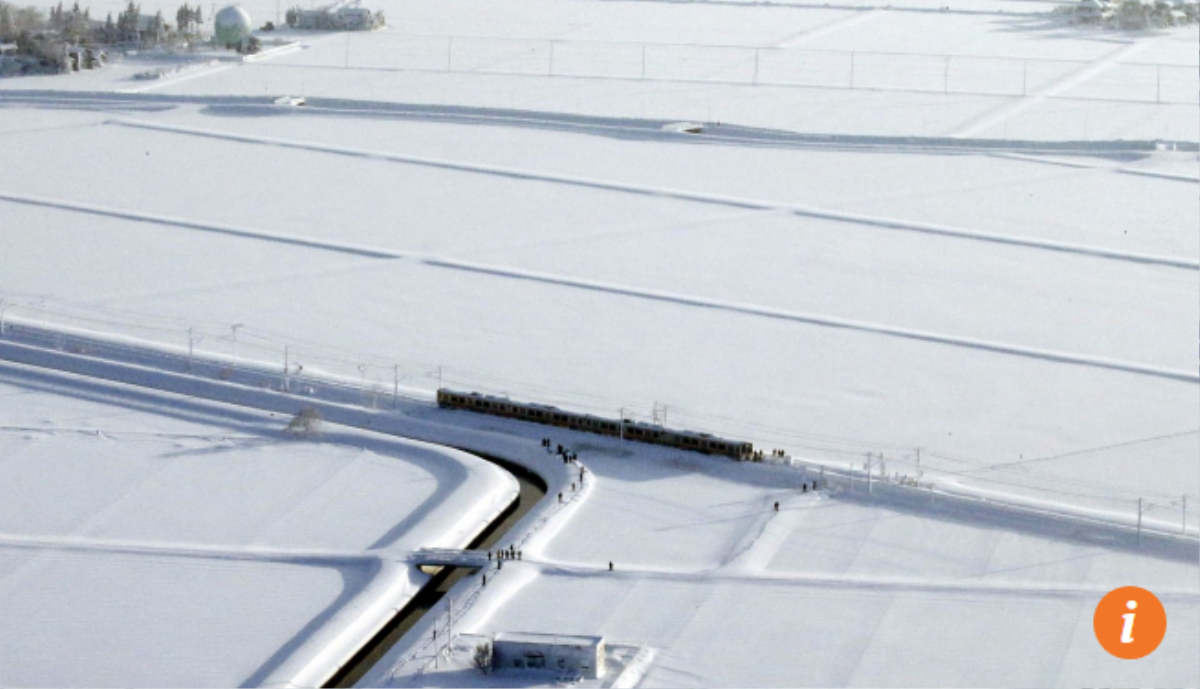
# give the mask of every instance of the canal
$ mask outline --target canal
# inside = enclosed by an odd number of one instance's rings
[[[386,654],[421,617],[432,609],[459,580],[475,572],[472,568],[446,567],[428,570],[434,574],[424,587],[357,653],[326,683],[325,687],[351,687],[382,659]],[[521,466],[494,456],[463,449],[467,452],[492,463],[511,473],[519,482],[519,494],[516,500],[467,547],[475,549],[490,549],[498,543],[518,521],[544,497],[548,487],[541,477]]]

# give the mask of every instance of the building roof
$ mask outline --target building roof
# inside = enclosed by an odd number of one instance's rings
[[[541,633],[515,632],[500,632],[495,634],[494,641],[516,643],[539,644],[546,644],[564,646],[596,646],[604,642],[604,638],[600,636],[569,635]]]

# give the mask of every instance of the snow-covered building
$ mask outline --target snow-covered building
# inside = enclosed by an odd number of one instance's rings
[[[383,14],[360,6],[357,2],[342,0],[329,6],[310,10],[296,8],[289,11],[287,17],[289,25],[299,29],[314,30],[371,30],[383,26],[385,22]]]
[[[603,636],[562,635],[538,633],[510,633],[496,633],[493,639],[492,669],[527,669],[577,673],[585,679],[603,678],[605,671],[605,644]]]
[[[1109,13],[1107,3],[1100,0],[1079,0],[1075,8],[1075,13],[1079,22],[1090,23],[1100,22]]]

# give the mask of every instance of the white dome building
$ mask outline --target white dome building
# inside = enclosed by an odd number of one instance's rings
[[[251,36],[251,19],[248,13],[239,6],[227,6],[216,13],[214,20],[215,33],[218,43],[223,45],[240,44]]]

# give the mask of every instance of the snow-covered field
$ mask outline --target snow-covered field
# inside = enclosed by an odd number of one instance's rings
[[[284,437],[280,417],[4,364],[0,368],[0,639],[0,683],[16,686],[223,686],[322,681],[395,609],[415,593],[427,577],[399,562],[418,546],[460,546],[452,532],[480,530],[488,516],[474,506],[505,505],[515,490],[511,477],[471,457],[418,444],[329,428],[320,443]]]
[[[31,175],[5,180],[0,210],[5,215],[4,254],[24,257],[5,269],[11,313],[121,331],[175,345],[187,344],[187,327],[199,328],[201,349],[282,363],[285,344],[297,363],[329,366],[390,385],[394,362],[418,383],[433,388],[438,365],[448,385],[646,416],[657,401],[677,424],[716,430],[859,464],[868,450],[904,462],[924,447],[924,467],[987,474],[986,466],[1066,455],[998,478],[1117,498],[1175,501],[1197,481],[1195,420],[1196,224],[1195,184],[1097,167],[1071,167],[962,151],[836,150],[712,143],[638,130],[622,141],[601,126],[574,132],[372,117],[350,123],[315,109],[294,116],[232,117],[185,105],[165,112],[107,115],[60,130],[24,132],[9,148],[73,174],[77,152],[139,174],[137,186],[117,175]],[[236,349],[228,326],[243,323]]]
[[[1200,520],[1200,436],[1196,336],[1200,312],[1198,47],[1195,27],[1128,33],[1062,25],[1044,2],[911,0],[882,4],[419,0],[385,8],[392,27],[372,34],[295,34],[300,49],[245,63],[206,64],[148,83],[131,75],[175,58],[140,54],[101,72],[0,82],[0,316],[104,333],[358,381],[376,398],[398,386],[427,393],[439,385],[494,393],[731,435],[828,465],[858,466],[881,453],[889,471],[1134,516],[1140,498],[1150,521]],[[463,632],[510,630],[598,633],[655,651],[642,663],[646,685],[1032,685],[1197,684],[1196,564],[959,516],[902,512],[894,505],[803,495],[738,468],[655,453],[613,458],[601,443],[580,453],[599,478],[571,514],[466,613]],[[271,439],[283,420],[243,412],[163,413],[130,393],[74,396],[6,368],[3,431],[0,555],[8,597],[0,637],[22,643],[22,665],[0,664],[0,684],[225,684],[283,679],[339,626],[340,602],[385,576],[357,565],[218,555],[227,552],[327,552],[377,564],[448,528],[420,508],[441,475],[427,463],[359,449],[366,435],[308,448]],[[1161,592],[1177,624],[1155,656],[1125,665],[1100,656],[1088,622],[1098,592],[1137,582]],[[129,675],[130,634],[147,621],[164,658]],[[81,624],[28,596],[34,576],[94,620]],[[471,422],[435,414],[409,432],[446,443]],[[174,577],[179,601],[119,607],[129,594]],[[359,491],[361,512],[330,521],[343,489]],[[207,638],[188,645],[183,621],[204,613]],[[244,2],[257,22],[275,18],[276,3]],[[112,621],[111,645],[86,646],[101,621]],[[104,596],[72,590],[91,567]],[[475,490],[461,489],[438,515],[472,502]],[[378,539],[398,522],[416,530],[384,545]],[[663,129],[682,120],[706,126],[697,136]],[[272,104],[281,95],[305,95],[304,109]],[[173,16],[175,4],[149,0],[142,7]],[[488,421],[488,432],[536,434]],[[474,681],[463,672],[417,681]],[[367,679],[385,680],[400,655]],[[94,17],[123,3],[93,4]]]

